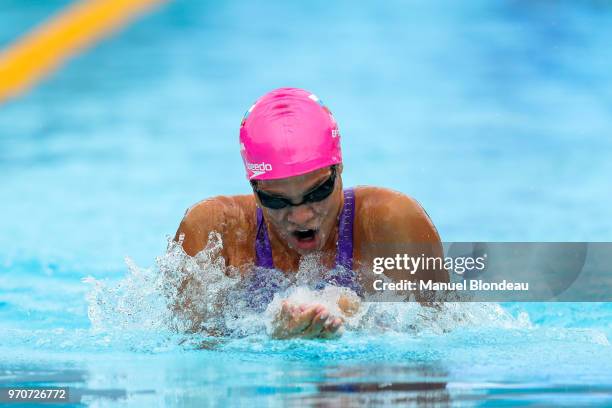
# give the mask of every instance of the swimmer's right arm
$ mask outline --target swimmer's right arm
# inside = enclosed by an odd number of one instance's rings
[[[201,201],[188,209],[185,214],[176,233],[174,240],[179,243],[182,234],[183,236],[182,247],[188,255],[195,256],[206,247],[211,232],[215,232],[221,235],[224,244],[234,248],[239,242],[240,231],[244,231],[246,223],[245,218],[247,214],[255,213],[255,202],[249,196],[244,196],[218,196]],[[222,252],[224,257],[228,255],[223,248]]]
[[[210,232],[218,230],[221,225],[218,218],[222,212],[221,204],[214,199],[209,199],[196,204],[187,210],[175,234],[174,241],[180,243],[186,254],[193,257],[206,247]],[[201,293],[200,279],[195,279],[192,273],[184,269],[180,271],[182,279],[175,289],[172,310],[183,319],[188,325],[187,331],[196,332],[201,329],[201,324],[205,317],[191,298],[190,294]]]
[[[220,229],[223,223],[223,207],[222,203],[215,199],[209,199],[200,202],[187,209],[174,237],[174,241],[181,242],[182,247],[189,256],[194,256],[206,247],[210,232],[214,231],[221,232]]]

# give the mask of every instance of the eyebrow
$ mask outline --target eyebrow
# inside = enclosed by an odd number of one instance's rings
[[[333,173],[333,171],[332,171],[324,178],[319,180],[307,189],[305,193],[303,194],[306,194],[310,192],[315,189],[321,185],[330,178]]]

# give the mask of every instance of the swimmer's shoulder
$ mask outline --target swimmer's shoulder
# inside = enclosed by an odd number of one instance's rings
[[[372,239],[382,238],[386,240],[406,240],[412,242],[439,242],[439,235],[432,221],[427,213],[417,200],[403,193],[386,188],[370,186],[355,187],[355,219],[365,237]]]
[[[206,246],[210,232],[216,232],[220,234],[224,242],[237,240],[237,236],[248,235],[249,231],[255,229],[255,201],[252,195],[237,195],[233,196],[217,196],[200,201],[187,209],[176,233],[175,239],[177,242],[182,234],[183,247],[188,254],[194,256]]]

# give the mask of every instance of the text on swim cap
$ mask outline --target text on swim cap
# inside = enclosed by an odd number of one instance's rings
[[[264,172],[271,171],[272,169],[272,165],[268,163],[263,162],[261,163],[246,163],[246,165],[247,169],[253,172],[260,173],[260,174]]]

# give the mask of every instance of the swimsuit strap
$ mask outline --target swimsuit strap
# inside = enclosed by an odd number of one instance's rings
[[[350,271],[353,265],[353,231],[354,217],[355,197],[353,189],[344,190],[344,204],[339,217],[338,230],[338,236],[336,262],[336,267],[341,266]],[[266,225],[263,218],[263,211],[257,206],[257,228],[255,246],[256,262],[256,266],[270,269],[274,268],[271,246]]]
[[[257,228],[255,245],[256,261],[256,266],[271,269],[275,268],[274,267],[271,246],[266,226],[263,217],[263,213],[261,208],[257,207]]]
[[[344,190],[344,204],[340,214],[338,228],[338,236],[336,262],[336,267],[341,266],[348,270],[352,270],[353,264],[353,229],[354,219],[355,197],[354,190],[351,188]]]

